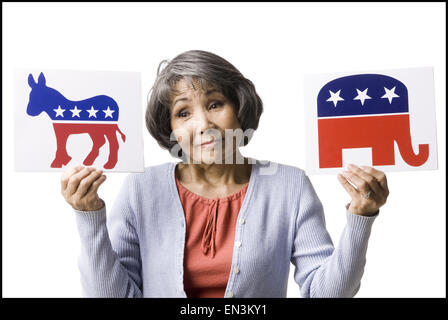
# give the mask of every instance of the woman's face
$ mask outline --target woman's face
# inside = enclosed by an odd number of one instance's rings
[[[237,150],[238,142],[238,138],[226,139],[226,132],[228,134],[241,127],[236,115],[234,104],[218,90],[211,88],[204,91],[198,81],[193,81],[194,87],[185,80],[180,80],[176,85],[176,94],[172,99],[170,114],[171,114],[171,123],[172,133],[189,160],[193,163],[233,163],[233,156]],[[211,140],[213,139],[216,144],[204,145],[200,145]]]

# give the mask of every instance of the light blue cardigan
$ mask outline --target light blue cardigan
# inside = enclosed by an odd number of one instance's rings
[[[253,163],[249,185],[238,218],[235,234],[235,242],[230,273],[224,297],[286,297],[289,271],[291,261],[295,267],[294,278],[300,288],[302,297],[353,297],[358,291],[366,260],[366,252],[372,225],[378,214],[372,217],[359,216],[346,211],[347,222],[336,249],[325,227],[323,207],[308,177],[302,169],[278,163],[250,158]],[[81,241],[81,252],[79,262],[83,295],[87,297],[186,297],[183,284],[183,264],[186,226],[183,210],[175,183],[175,162],[168,162],[163,164],[147,167],[143,173],[128,174],[111,211],[106,215],[106,208],[96,211],[74,211]]]

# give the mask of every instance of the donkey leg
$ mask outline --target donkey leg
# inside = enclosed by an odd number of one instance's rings
[[[57,148],[56,152],[55,157],[51,165],[52,168],[60,168],[68,163],[72,158],[68,154],[66,150],[66,144],[68,137],[71,133],[69,129],[63,124],[53,124],[57,142]]]
[[[89,134],[93,142],[93,145],[91,151],[85,159],[83,163],[86,166],[91,166],[98,156],[99,154],[99,149],[104,145],[106,141],[104,135],[104,133],[92,133],[94,132],[90,133]]]
[[[115,129],[114,129],[105,134],[109,142],[109,157],[107,162],[104,166],[105,169],[110,169],[114,168],[118,160],[118,154],[119,144],[116,136],[116,132]]]

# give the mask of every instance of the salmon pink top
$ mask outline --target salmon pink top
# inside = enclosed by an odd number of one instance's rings
[[[248,183],[236,193],[223,198],[209,199],[196,194],[184,187],[176,177],[176,183],[186,220],[186,238],[184,256],[184,287],[187,297],[224,297],[225,292],[231,267],[235,235],[235,229],[239,211],[241,207],[248,187]]]

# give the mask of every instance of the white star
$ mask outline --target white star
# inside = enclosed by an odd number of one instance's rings
[[[363,107],[363,105],[365,100],[367,99],[371,99],[371,97],[367,95],[367,92],[368,88],[365,89],[365,90],[361,92],[360,90],[356,89],[358,94],[354,99],[355,100],[360,100]]]
[[[93,116],[94,117],[96,118],[96,113],[100,110],[95,110],[93,107],[93,105],[90,110],[86,110],[88,113],[89,111],[89,118]]]
[[[331,95],[332,96],[325,101],[329,101],[333,102],[335,107],[336,107],[338,101],[344,101],[344,99],[339,96],[339,95],[341,91],[340,89],[338,92],[334,93],[330,90],[329,91]]]
[[[108,105],[107,110],[103,110],[103,111],[105,114],[105,118],[109,117],[113,118],[112,115],[113,112],[115,112],[114,110],[110,110],[109,106]]]
[[[62,118],[63,116],[63,112],[67,109],[62,109],[60,105],[59,104],[58,109],[52,109],[56,112],[56,116],[55,117],[61,116]]]
[[[83,110],[79,109],[77,109],[77,107],[76,105],[74,109],[70,109],[70,110],[72,113],[72,117],[78,116],[77,117],[79,118],[80,117],[79,113]]]
[[[396,97],[400,97],[394,92],[396,87],[391,88],[393,89],[388,89],[385,87],[384,86],[385,91],[385,95],[380,98],[386,98],[388,99],[390,104],[392,103],[392,99]]]

